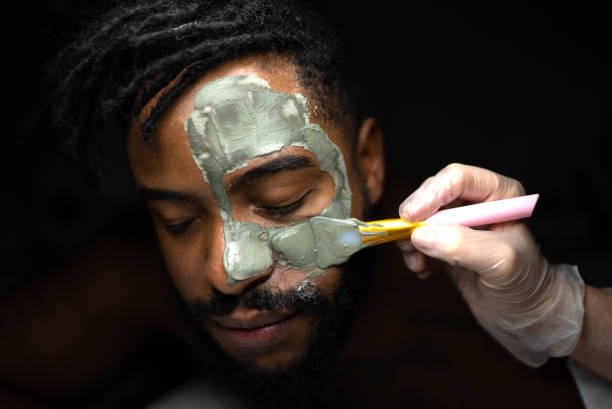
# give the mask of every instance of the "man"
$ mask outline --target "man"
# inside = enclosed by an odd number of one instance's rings
[[[140,335],[150,328],[169,328],[190,338],[194,332],[202,337],[195,349],[215,352],[211,364],[213,376],[261,404],[296,405],[303,395],[327,379],[367,277],[366,252],[359,253],[346,265],[303,265],[293,261],[277,236],[314,215],[367,218],[367,209],[381,197],[384,172],[381,131],[373,119],[363,119],[349,75],[344,71],[339,47],[327,31],[315,25],[312,15],[286,5],[269,2],[233,2],[226,5],[150,3],[117,9],[103,18],[60,58],[60,68],[68,69],[60,86],[58,119],[69,125],[77,151],[98,170],[98,146],[110,125],[125,133],[131,170],[151,213],[163,258],[163,263],[145,247],[140,255],[130,254],[129,259],[142,261],[128,279],[136,288],[147,283],[164,301],[128,303],[131,316],[121,315],[123,322],[98,316],[108,334],[130,328],[132,332],[98,365],[68,364],[73,367],[57,384],[85,384],[112,374],[116,361],[127,355]],[[510,350],[529,364],[539,365],[551,355],[564,356],[574,350],[582,324],[582,284],[574,269],[548,267],[522,224],[509,223],[484,232],[449,226],[416,230],[411,242],[401,243],[410,269],[423,275],[427,269],[424,254],[462,267],[453,274],[479,321]],[[483,169],[453,164],[425,183],[400,209],[403,218],[416,221],[459,199],[478,202],[524,194],[520,183]],[[546,322],[558,327],[555,316],[568,323],[568,332],[532,349],[532,340],[540,341],[542,311],[553,312]],[[164,264],[195,328],[188,330],[173,318],[173,288],[164,280]],[[19,361],[6,366],[16,386],[27,384]],[[106,267],[120,284],[130,267],[115,268],[112,261]],[[111,285],[93,292],[103,304],[117,288]],[[32,380],[41,395],[54,382]],[[101,340],[81,338],[78,346],[87,349]],[[82,291],[76,283],[65,293],[75,298]],[[94,246],[95,255],[118,253]],[[599,336],[585,341],[601,349]],[[603,300],[606,296],[592,290],[592,300]],[[526,328],[525,337],[514,336],[516,328]],[[96,297],[87,296],[87,305],[95,305]],[[116,297],[130,299],[130,291]],[[88,367],[96,367],[96,374],[87,373]],[[49,351],[63,350],[50,344]]]

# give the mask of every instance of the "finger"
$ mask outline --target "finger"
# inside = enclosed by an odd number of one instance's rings
[[[413,252],[417,251],[412,243],[410,239],[405,239],[403,240],[397,240],[396,243],[399,248],[404,252]]]
[[[412,234],[411,239],[416,249],[429,256],[443,261],[453,266],[458,266],[476,273],[484,278],[499,277],[509,274],[516,270],[519,260],[520,254],[529,254],[525,247],[530,245],[536,247],[527,231],[521,224],[516,224],[513,229],[507,228],[502,231],[490,231],[474,230],[464,226],[446,225],[428,225],[417,228]]]
[[[404,261],[406,265],[410,270],[418,275],[423,274],[426,270],[427,265],[426,264],[425,256],[417,251],[413,253],[403,253]]]
[[[403,217],[401,212],[404,212],[406,204],[409,200],[409,199],[413,198],[416,193],[420,191],[427,190],[428,188],[435,179],[435,176],[431,176],[426,179],[425,180],[412,194],[401,203],[399,209],[400,217],[404,218],[407,222],[411,222]]]
[[[435,176],[431,176],[426,179],[425,180],[419,187],[419,189],[424,189],[428,187],[434,180]]]
[[[428,268],[427,268],[422,272],[417,274],[417,278],[424,280],[430,277],[431,275],[431,270]]]
[[[401,218],[408,222],[415,222],[425,219],[442,207],[458,199],[473,202],[489,201],[518,196],[525,193],[523,186],[517,181],[489,170],[478,167],[454,163],[447,166],[421,186],[400,205],[399,213]]]

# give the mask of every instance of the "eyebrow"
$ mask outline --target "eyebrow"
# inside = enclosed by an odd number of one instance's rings
[[[235,189],[254,183],[256,183],[268,177],[281,172],[290,171],[313,167],[315,165],[311,159],[305,156],[293,155],[288,155],[284,156],[278,157],[255,167],[239,177],[236,182],[232,183],[231,190]]]
[[[305,156],[293,155],[289,155],[276,158],[255,167],[239,177],[237,181],[229,189],[236,189],[252,183],[255,183],[272,175],[280,172],[296,170],[315,166],[311,159]],[[138,191],[141,197],[145,201],[173,201],[188,202],[192,204],[199,205],[199,201],[196,196],[183,192],[167,189],[160,189],[143,187],[139,187]]]
[[[188,202],[193,204],[198,205],[199,202],[196,196],[182,192],[166,189],[158,189],[142,187],[139,187],[138,190],[143,200],[148,201],[177,201]]]

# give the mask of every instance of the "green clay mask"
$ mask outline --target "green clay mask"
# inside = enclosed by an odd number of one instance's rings
[[[196,94],[193,111],[185,123],[194,159],[210,187],[218,205],[223,223],[224,248],[223,263],[227,276],[227,282],[232,285],[268,269],[276,262],[294,269],[310,270],[309,276],[317,275],[329,266],[344,263],[348,258],[345,245],[323,242],[317,239],[317,231],[347,228],[342,219],[323,228],[322,218],[312,217],[288,226],[265,228],[259,224],[235,221],[232,216],[232,209],[223,176],[246,166],[251,159],[268,155],[290,146],[299,146],[311,152],[319,162],[321,170],[327,172],[332,176],[335,188],[334,199],[319,215],[325,218],[345,219],[350,215],[351,195],[344,160],[341,152],[318,124],[310,123],[305,99],[302,95],[277,92],[270,88],[266,81],[256,76],[231,76],[206,84]]]

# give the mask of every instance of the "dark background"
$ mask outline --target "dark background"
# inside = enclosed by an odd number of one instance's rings
[[[577,0],[561,4],[528,3],[448,4],[425,1],[402,4],[380,1],[368,4],[333,2],[314,2],[343,32],[356,58],[358,75],[365,89],[369,111],[380,120],[387,136],[388,191],[397,203],[423,180],[452,161],[486,167],[522,181],[528,193],[541,193],[541,200],[529,225],[549,258],[578,264],[587,282],[599,286],[612,285],[608,258],[610,218],[607,212],[610,181],[610,30],[602,4]],[[5,124],[10,126],[3,138],[4,207],[1,238],[3,255],[2,281],[7,287],[44,270],[71,251],[118,211],[133,202],[134,196],[127,183],[101,191],[84,177],[68,156],[57,153],[54,130],[42,123],[31,136],[25,130],[31,122],[30,114],[48,90],[42,76],[47,64],[101,3],[57,0],[34,5],[25,2],[15,5],[5,14],[3,60],[9,74],[4,77]]]

